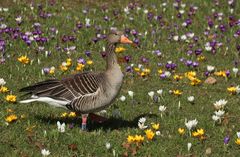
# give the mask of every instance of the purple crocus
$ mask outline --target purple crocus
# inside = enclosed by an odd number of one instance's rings
[[[231,76],[230,75],[230,71],[228,70],[225,71],[227,77]]]
[[[126,72],[128,72],[132,73],[133,71],[133,70],[132,66],[127,66],[126,68]]]
[[[81,58],[78,58],[77,62],[80,64],[85,64],[86,62],[84,58],[80,57]]]
[[[131,58],[131,56],[127,56],[129,55],[125,56],[124,55],[124,59],[127,63],[130,62]]]
[[[91,52],[87,50],[86,52],[85,50],[85,55],[89,57],[91,56]]]
[[[198,67],[199,65],[199,63],[197,62],[193,62],[192,66],[194,67]]]
[[[203,49],[199,48],[195,50],[195,53],[197,56],[202,54],[202,50]]]
[[[229,135],[227,135],[224,139],[224,144],[227,145],[229,143],[230,139]]]
[[[163,72],[164,73],[160,74],[160,78],[162,79],[166,78],[166,74]]]
[[[50,68],[46,67],[42,69],[44,74],[49,74],[50,70]]]
[[[192,66],[193,62],[191,60],[187,60],[185,63],[185,65],[189,66],[188,67]]]

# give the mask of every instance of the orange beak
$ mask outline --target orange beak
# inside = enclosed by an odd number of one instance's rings
[[[126,37],[127,36],[122,35],[120,39],[120,43],[127,44],[132,44],[133,42]]]

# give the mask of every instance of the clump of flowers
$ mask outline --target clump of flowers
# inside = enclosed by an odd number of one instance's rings
[[[62,62],[62,64],[60,66],[61,71],[65,72],[66,71],[67,71],[72,64],[72,61],[69,57],[68,60],[67,58],[65,62]]]
[[[75,112],[71,112],[67,113],[68,112],[64,112],[59,116],[63,118],[67,117],[72,118],[76,117],[76,113]]]
[[[177,96],[183,95],[182,94],[183,92],[177,89],[175,90],[173,90],[172,93],[173,94]]]
[[[202,129],[197,129],[196,131],[192,132],[192,136],[195,137],[196,137],[202,140],[205,139],[205,134],[204,136],[205,132],[204,129],[200,128]]]
[[[193,120],[188,120],[190,121],[185,120],[185,125],[189,131],[189,132],[191,136],[191,130],[196,127],[196,126],[198,123],[199,122],[195,119]]]
[[[221,123],[221,119],[222,117],[225,113],[224,108],[228,101],[227,101],[224,99],[220,99],[220,100],[215,102],[214,105],[214,107],[216,111],[215,110],[213,117],[212,115],[212,120],[213,118],[214,122],[218,122],[218,120],[220,124]]]
[[[134,70],[137,74],[138,75],[142,77],[145,77],[150,75],[151,71],[149,68],[144,68],[142,64],[139,64],[138,66],[134,68]]]
[[[0,93],[5,93],[9,92],[9,89],[8,88],[4,86],[0,86]]]
[[[76,69],[78,71],[83,71],[83,70],[85,66],[84,64],[80,63],[78,63]]]
[[[29,64],[30,60],[27,56],[20,56],[18,59],[18,61],[24,64]]]
[[[18,119],[16,115],[14,114],[12,114],[8,116],[5,118],[5,120],[8,124],[9,123],[16,121]]]
[[[229,76],[229,71],[218,71],[213,74],[216,76],[227,78],[225,77]]]
[[[145,125],[146,119],[147,118],[143,117],[139,119],[138,123],[138,127],[142,130],[146,129],[146,128],[149,126]]]
[[[237,132],[237,139],[235,141],[236,144],[240,146],[240,132]]]
[[[17,96],[15,95],[14,95],[10,94],[12,95],[7,95],[5,98],[6,101],[11,103],[15,103],[16,101]]]
[[[202,81],[196,77],[196,72],[194,71],[189,71],[191,72],[186,72],[185,75],[185,77],[189,79],[191,82],[189,83],[193,86],[201,84]]]
[[[173,75],[174,80],[178,81],[182,79],[183,77],[180,75],[175,74],[174,77]]]
[[[142,135],[138,135],[132,136],[134,135],[129,135],[127,138],[127,142],[130,143],[134,143],[134,142],[138,143],[142,143],[144,141],[144,137]]]
[[[48,68],[50,67],[46,67],[42,69],[42,73],[43,75],[50,74],[54,74],[55,72],[55,68],[53,65],[52,67]]]
[[[146,137],[148,140],[152,140],[154,138],[155,134],[151,129],[146,129],[148,130],[145,130]]]
[[[240,89],[239,85],[237,86],[232,86],[227,88],[227,90],[230,94],[235,95],[240,93]]]

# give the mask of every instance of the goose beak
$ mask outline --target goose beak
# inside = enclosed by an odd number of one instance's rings
[[[134,43],[125,36],[123,34],[120,39],[120,43],[127,44],[132,44]]]

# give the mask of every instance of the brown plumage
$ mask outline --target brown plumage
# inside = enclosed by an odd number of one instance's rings
[[[107,52],[106,61],[106,70],[103,72],[87,72],[69,76],[64,78],[60,80],[54,79],[43,81],[27,87],[20,89],[20,92],[26,92],[26,95],[31,95],[31,98],[26,100],[20,101],[20,103],[28,103],[36,101],[45,102],[51,105],[68,109],[72,111],[78,112],[82,114],[87,115],[88,113],[100,111],[110,105],[117,95],[120,89],[123,79],[123,75],[117,61],[117,58],[115,54],[115,48],[118,43],[126,43],[130,44],[133,42],[124,36],[122,32],[116,31],[108,36]]]

